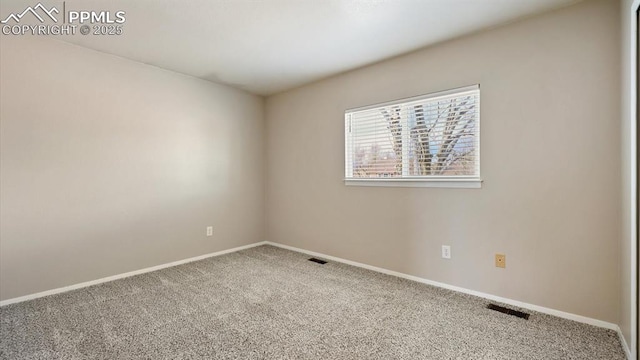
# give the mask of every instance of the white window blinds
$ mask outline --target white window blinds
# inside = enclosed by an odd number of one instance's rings
[[[479,108],[480,94],[479,85],[474,86],[350,110],[345,112],[345,170],[347,179],[410,179],[414,180],[447,179],[452,180],[479,179]]]

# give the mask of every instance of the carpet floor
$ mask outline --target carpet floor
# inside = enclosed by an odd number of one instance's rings
[[[333,262],[322,265],[308,261],[306,255],[270,246],[261,246],[246,250],[69,292],[0,308],[0,359],[412,359],[626,359],[617,335],[613,331],[529,311],[532,316],[527,320],[486,309],[487,300]]]

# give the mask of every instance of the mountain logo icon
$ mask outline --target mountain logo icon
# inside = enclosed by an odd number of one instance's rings
[[[45,15],[52,20],[57,23],[58,21],[54,16],[54,14],[59,14],[59,10],[53,6],[49,11],[45,6],[39,3],[32,7],[27,7],[23,12],[16,14],[12,13],[4,20],[0,21],[0,23],[5,24],[12,20],[18,23],[26,14],[30,13],[38,19],[41,23],[45,23]]]

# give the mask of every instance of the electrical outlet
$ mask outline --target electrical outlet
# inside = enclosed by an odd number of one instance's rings
[[[496,254],[495,257],[495,266],[501,268],[506,268],[506,255],[502,254]]]
[[[212,236],[213,234],[213,228],[212,226],[208,226],[206,229],[206,235],[208,236]]]
[[[444,245],[442,247],[442,258],[447,259],[451,259],[451,250],[450,246]]]

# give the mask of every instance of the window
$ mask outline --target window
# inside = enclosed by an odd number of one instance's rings
[[[479,124],[480,90],[478,85],[349,110],[345,111],[345,181],[347,185],[470,187],[480,187],[479,146]]]

